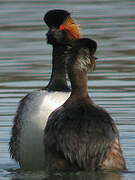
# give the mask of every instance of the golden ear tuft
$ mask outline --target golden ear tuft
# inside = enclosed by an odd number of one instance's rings
[[[76,24],[75,23],[71,17],[69,15],[65,20],[61,26],[62,26],[65,31],[66,31],[69,38],[69,39],[73,40],[74,39],[79,39],[80,38],[80,34],[78,25]]]

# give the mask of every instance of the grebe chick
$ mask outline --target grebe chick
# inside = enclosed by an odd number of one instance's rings
[[[49,115],[53,111],[62,104],[66,101],[70,94],[70,90],[68,87],[66,80],[65,65],[65,61],[63,55],[66,50],[67,46],[67,41],[72,39],[79,38],[79,32],[78,27],[70,16],[70,13],[64,10],[52,10],[47,12],[44,18],[45,22],[49,26],[49,30],[47,34],[47,39],[49,44],[53,46],[52,68],[52,72],[50,81],[46,87],[42,89],[32,92],[27,95],[21,100],[14,118],[9,147],[11,157],[18,162],[21,168],[27,170],[40,169],[44,168],[44,151],[43,138],[45,125]],[[57,29],[61,29],[61,31],[57,32]],[[65,39],[65,34],[67,34]]]
[[[97,106],[88,95],[87,74],[89,66],[94,67],[95,64],[94,59],[94,54],[96,50],[97,46],[96,42],[90,39],[85,38],[83,39],[75,40],[72,45],[72,47],[69,51],[67,55],[67,70],[69,78],[71,82],[72,91],[70,96],[64,104],[58,108],[49,116],[46,127],[44,132],[45,158],[45,163],[46,171],[50,172],[61,171],[87,171],[103,169],[120,170],[126,169],[125,163],[120,146],[119,138],[119,134],[113,119],[111,117],[108,112],[101,107]]]

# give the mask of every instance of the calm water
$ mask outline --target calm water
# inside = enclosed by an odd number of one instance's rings
[[[0,180],[29,179],[37,179],[82,180],[131,180],[135,179],[135,49],[135,1],[131,0],[119,0],[115,1],[109,0],[67,0],[41,0],[37,1],[33,0],[0,0]],[[115,120],[120,133],[121,143],[128,169],[127,173],[117,172],[109,173],[90,173],[88,174],[82,173],[63,175],[57,174],[53,177],[49,177],[43,172],[25,172],[17,170],[18,166],[15,162],[10,159],[8,149],[8,145],[12,123],[12,120],[16,110],[19,100],[29,92],[42,87],[48,83],[51,71],[51,46],[47,45],[45,34],[48,30],[43,21],[44,14],[49,10],[55,8],[66,9],[72,13],[72,15],[80,25],[82,35],[85,37],[90,37],[94,39],[98,42],[98,50],[96,54],[99,58],[95,72],[89,74],[89,94],[95,102],[108,110]]]

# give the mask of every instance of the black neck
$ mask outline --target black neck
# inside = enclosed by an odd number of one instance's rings
[[[69,64],[68,68],[68,72],[69,78],[71,82],[72,92],[70,97],[74,99],[81,99],[88,98],[88,88],[87,83],[88,79],[87,76],[87,72],[85,71],[81,71],[81,70],[76,68],[76,66],[70,66]]]
[[[64,52],[66,50],[66,46],[60,45],[53,45],[53,52],[52,67],[52,71],[51,78],[49,84],[44,88],[46,89],[52,91],[50,90],[55,91],[69,91],[69,90],[66,79],[65,63],[65,59]]]

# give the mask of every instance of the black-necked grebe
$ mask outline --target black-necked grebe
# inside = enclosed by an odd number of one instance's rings
[[[113,119],[111,117],[108,112],[101,107],[97,106],[88,95],[87,78],[87,74],[89,67],[94,68],[94,54],[96,50],[97,46],[96,42],[86,38],[76,40],[72,43],[72,47],[69,51],[67,55],[67,69],[69,78],[71,82],[72,91],[70,96],[66,102],[58,108],[49,116],[45,130],[44,138],[45,152],[45,163],[47,171],[86,171],[104,169],[117,170],[121,170],[126,169],[125,163],[120,146],[119,138],[119,134]]]
[[[53,111],[62,104],[66,101],[70,94],[70,89],[69,89],[66,81],[65,64],[64,60],[63,55],[66,50],[67,46],[67,41],[72,39],[79,38],[79,32],[78,27],[70,16],[70,13],[64,10],[51,10],[45,15],[44,19],[46,23],[49,27],[49,32],[48,30],[47,37],[48,43],[52,45],[53,47],[52,73],[50,81],[48,85],[44,88],[40,90],[35,91],[27,95],[21,100],[14,118],[10,141],[9,146],[10,154],[12,158],[19,162],[21,168],[28,170],[31,169],[41,169],[44,165],[44,155],[43,138],[45,125],[49,115]],[[59,29],[62,31],[57,32],[57,29]],[[53,32],[55,28],[55,34]],[[67,35],[65,39],[65,34]]]

